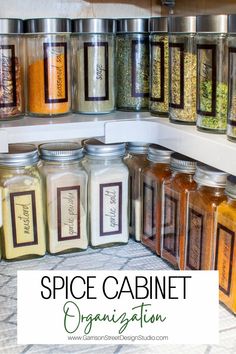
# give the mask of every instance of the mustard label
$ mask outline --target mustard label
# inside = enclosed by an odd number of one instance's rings
[[[24,192],[10,193],[11,216],[12,220],[13,247],[22,247],[34,245],[38,245],[37,225],[36,214],[35,191],[27,191],[29,192]]]

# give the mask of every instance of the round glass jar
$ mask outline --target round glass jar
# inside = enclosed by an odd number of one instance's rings
[[[228,59],[227,36],[227,15],[202,15],[197,17],[197,100],[197,126],[198,130],[214,133],[225,133],[227,124],[228,89]]]
[[[116,22],[112,19],[76,19],[72,21],[73,33],[72,39],[73,59],[73,110],[76,112],[90,114],[100,114],[112,112],[115,108],[115,91],[114,87],[115,73],[115,42]]]
[[[229,63],[229,67],[228,88],[229,92],[228,99],[229,99],[228,106],[228,116],[227,131],[227,135],[228,139],[235,142],[236,140],[236,75],[235,71],[236,59],[236,15],[228,15],[228,43]]]
[[[167,117],[169,116],[169,67],[168,69],[169,61],[169,55],[168,32],[168,17],[159,17],[155,18],[151,18],[149,22],[150,40],[150,61],[150,103],[149,107],[152,115]]]
[[[129,176],[128,169],[122,159],[125,153],[125,143],[111,144],[105,144],[95,139],[89,139],[84,142],[84,150],[86,154],[86,158],[84,166],[88,173],[89,180],[88,195],[90,241],[91,247],[101,247],[127,243],[129,235],[128,224],[128,184]]]
[[[195,191],[189,193],[189,200],[187,218],[185,262],[185,270],[210,270],[214,269],[214,256],[216,236],[216,219],[218,207],[226,198],[224,193],[227,177],[227,173],[218,170],[209,166],[198,163],[194,177],[197,187]]]
[[[148,23],[148,19],[142,18],[137,18],[131,19],[117,19],[116,51],[117,89],[117,109],[127,111],[148,111],[149,107],[149,44]]]
[[[165,178],[170,176],[171,173],[169,164],[172,151],[158,145],[150,144],[148,151],[148,155],[149,165],[142,170],[141,179],[142,216],[142,229],[141,242],[146,246],[159,255],[161,254],[161,232],[162,210],[162,199],[163,183]]]
[[[164,180],[163,197],[162,229],[161,242],[161,257],[171,263],[175,268],[184,269],[185,248],[186,226],[186,217],[188,206],[188,200],[189,192],[196,189],[196,183],[193,178],[196,167],[196,161],[177,153],[172,153],[170,161],[171,176]]]
[[[37,149],[34,145],[28,144],[9,144],[9,153],[0,153],[0,187],[2,190],[2,206],[3,216],[2,241],[2,247],[3,257],[7,260],[16,260],[44,256],[46,250],[45,237],[45,223],[42,182],[37,166],[39,158]]]
[[[136,241],[141,241],[142,225],[141,199],[141,173],[144,168],[148,166],[149,162],[147,158],[147,153],[149,144],[145,143],[133,142],[129,142],[127,145],[127,151],[128,153],[124,159],[124,161],[127,166],[129,170],[129,232],[131,236],[133,236]]]
[[[170,79],[169,77],[170,89],[170,121],[174,123],[189,124],[195,124],[196,120],[196,84],[197,68],[196,45],[196,16],[186,16],[184,17],[169,17],[169,71]]]
[[[24,53],[23,25],[23,21],[19,19],[0,19],[0,92],[0,121],[5,120],[11,120],[23,116],[24,112]]]
[[[35,116],[54,116],[63,115],[71,111],[71,71],[70,42],[71,20],[63,18],[40,18],[38,19],[30,19],[25,21],[26,43],[26,63],[27,85],[27,114]]]
[[[87,174],[82,166],[81,161],[83,155],[82,148],[79,144],[70,142],[61,142],[59,143],[46,143],[39,146],[39,150],[41,159],[40,171],[43,178],[44,186],[46,193],[47,229],[48,230],[47,247],[47,251],[52,254],[77,251],[87,249],[88,245],[87,220]]]

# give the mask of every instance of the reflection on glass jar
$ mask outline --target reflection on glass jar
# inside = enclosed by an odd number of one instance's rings
[[[228,79],[229,89],[228,115],[227,135],[228,139],[232,141],[236,141],[236,72],[235,74],[236,61],[236,15],[228,15],[228,30],[229,34],[228,39],[229,64],[229,75]]]

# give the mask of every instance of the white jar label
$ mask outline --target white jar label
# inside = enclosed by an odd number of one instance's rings
[[[187,269],[196,270],[201,270],[202,261],[203,239],[203,231],[204,215],[202,214],[190,207],[188,211],[188,222],[187,245],[187,252],[186,263]]]
[[[80,186],[71,186],[67,187],[57,188],[57,207],[58,229],[58,242],[70,240],[75,239],[80,239]]]
[[[15,56],[15,45],[0,45],[0,68],[1,72],[0,85],[1,89],[0,102],[0,108],[15,107],[17,104],[16,80],[16,66],[19,65],[18,60]]]
[[[100,184],[100,236],[104,236],[120,234],[122,233],[122,182],[117,182],[115,183]]]
[[[85,101],[104,101],[109,100],[109,87],[108,76],[109,72],[108,42],[84,42],[84,75]]]
[[[154,41],[156,42],[151,42],[151,55],[153,63],[155,63],[152,68],[153,72],[152,73],[153,86],[155,86],[155,94],[154,96],[152,91],[151,100],[153,102],[158,102],[162,103],[165,102],[165,47],[164,42],[160,41]]]
[[[37,223],[36,208],[35,191],[29,191],[23,192],[10,193],[10,201],[12,224],[13,248],[22,247],[36,245],[38,244]]]
[[[131,97],[149,97],[149,43],[149,39],[139,39],[135,40],[132,40],[131,49],[131,61],[132,65],[131,74],[132,81],[131,92]]]
[[[163,249],[175,257],[177,256],[178,244],[179,237],[178,234],[178,212],[179,200],[177,196],[175,195],[174,191],[171,190],[167,192],[167,188],[164,195],[164,199],[163,222]]]
[[[171,86],[170,93],[170,107],[174,108],[175,109],[184,109],[184,43],[169,43],[170,55],[171,68],[170,73],[170,82]]]
[[[154,182],[148,183],[144,182],[143,185],[143,234],[151,240],[155,241],[156,235],[156,191],[155,184]]]

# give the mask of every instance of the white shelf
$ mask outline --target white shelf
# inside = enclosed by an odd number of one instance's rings
[[[178,125],[170,123],[167,118],[157,118],[150,116],[149,112],[141,113],[116,112],[108,115],[77,115],[73,114],[58,118],[42,118],[26,117],[23,119],[5,123],[0,125],[0,151],[7,151],[9,143],[24,142],[42,142],[52,140],[80,139],[90,137],[97,137],[108,143],[124,141],[143,141],[149,143],[158,143],[173,150],[191,157],[232,174],[236,175],[236,144],[228,141],[225,135],[218,135],[198,132],[195,126]]]

